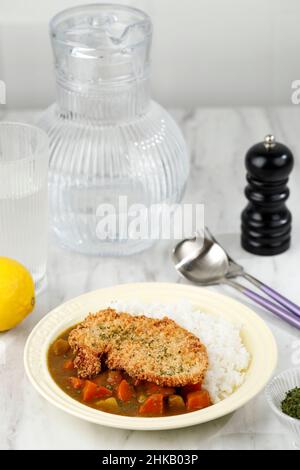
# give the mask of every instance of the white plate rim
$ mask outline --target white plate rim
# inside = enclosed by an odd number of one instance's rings
[[[34,387],[45,399],[58,408],[78,418],[100,425],[123,429],[136,430],[161,430],[181,428],[203,423],[222,417],[240,408],[262,391],[272,375],[276,366],[278,354],[276,342],[272,333],[266,324],[258,315],[245,305],[229,297],[204,288],[184,284],[166,283],[145,283],[123,284],[93,291],[70,300],[51,311],[39,321],[28,337],[24,350],[24,365],[27,376]],[[251,351],[252,357],[250,368],[252,372],[248,374],[244,384],[228,398],[206,409],[190,413],[168,417],[149,418],[120,416],[99,411],[81,404],[64,393],[54,382],[47,368],[46,354],[49,344],[57,335],[80,319],[85,317],[90,310],[89,305],[97,305],[98,309],[105,305],[109,300],[149,299],[154,297],[155,301],[168,303],[185,298],[189,300],[202,310],[226,317],[230,314],[233,322],[232,314],[236,318],[241,316],[245,329],[246,338],[251,330],[251,340],[255,343],[256,351]],[[69,314],[68,322],[63,318],[61,322],[52,329],[51,340],[45,339],[45,329],[54,324],[62,314]],[[38,366],[32,352],[42,340],[44,345],[38,347],[41,354]],[[246,387],[251,376],[251,386]]]

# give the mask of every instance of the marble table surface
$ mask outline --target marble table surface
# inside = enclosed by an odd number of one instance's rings
[[[298,163],[300,152],[300,108],[295,106],[288,108],[201,108],[194,110],[172,110],[173,115],[183,130],[189,146],[191,161],[191,174],[185,197],[186,201],[205,204],[205,221],[238,261],[244,264],[247,270],[300,304],[300,209],[300,167]],[[293,449],[293,440],[270,411],[262,393],[241,409],[228,416],[210,423],[181,430],[154,432],[136,432],[106,428],[83,422],[62,412],[46,402],[33,388],[25,376],[23,364],[23,350],[26,339],[34,326],[46,313],[66,300],[92,290],[121,283],[147,281],[181,282],[170,261],[171,242],[160,242],[147,252],[128,258],[105,258],[87,257],[61,249],[54,240],[50,239],[49,246],[47,288],[38,296],[36,310],[17,328],[0,336],[1,345],[5,350],[5,360],[0,366],[0,449],[273,449]],[[246,150],[270,132],[293,149],[296,159],[296,165],[290,182],[291,194],[289,205],[294,215],[293,242],[291,249],[283,255],[268,258],[252,256],[241,249],[239,243],[240,213],[246,203],[243,194],[245,182],[244,157]],[[266,321],[276,337],[279,350],[278,371],[300,364],[300,336],[298,331],[254,305],[254,310]],[[8,111],[1,119],[33,122],[38,111]],[[213,289],[244,301],[239,295],[224,287]]]

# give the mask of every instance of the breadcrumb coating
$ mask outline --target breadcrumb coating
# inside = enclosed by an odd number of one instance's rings
[[[133,316],[127,313],[117,313],[114,309],[109,308],[100,311],[95,314],[91,314],[71,331],[69,337],[69,343],[75,355],[74,365],[78,372],[79,377],[86,378],[99,374],[103,363],[110,369],[121,369],[134,379],[150,381],[162,386],[181,386],[202,381],[208,367],[208,357],[205,347],[197,337],[168,318],[154,319],[143,316]]]

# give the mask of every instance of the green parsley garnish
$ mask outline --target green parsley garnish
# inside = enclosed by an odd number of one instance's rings
[[[298,419],[300,419],[300,388],[296,387],[288,392],[286,395],[285,399],[282,401],[281,406],[283,412],[291,417]]]

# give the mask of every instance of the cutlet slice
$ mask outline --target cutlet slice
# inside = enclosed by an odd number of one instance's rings
[[[136,379],[150,381],[162,386],[181,386],[202,381],[208,366],[208,357],[205,347],[197,337],[168,318],[154,319],[143,316],[133,316],[127,313],[119,313],[109,308],[95,314],[91,314],[81,323],[70,332],[69,343],[76,356],[74,362],[80,377],[87,378],[98,374],[101,370],[101,361],[105,363],[109,369],[122,369],[130,376]]]

